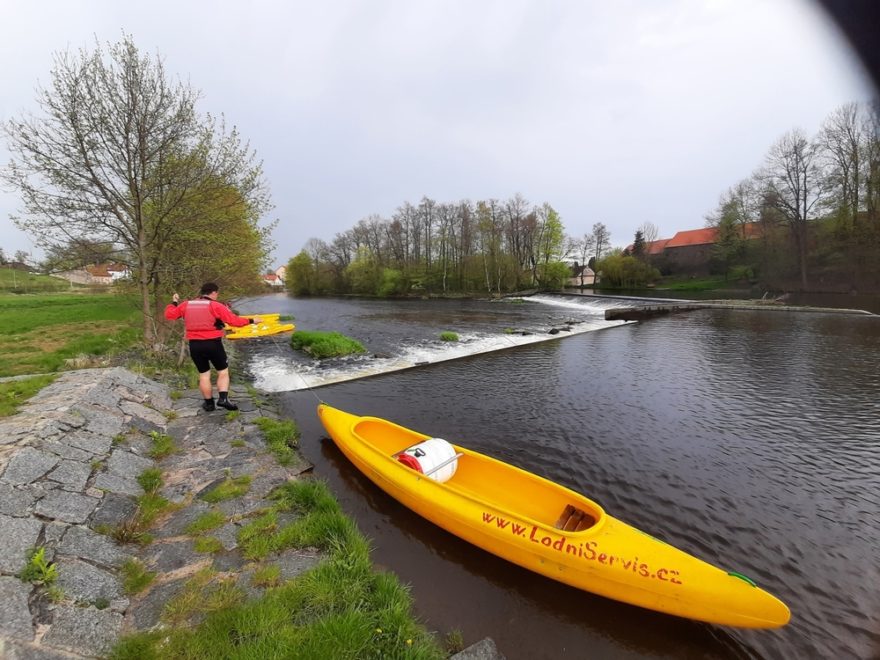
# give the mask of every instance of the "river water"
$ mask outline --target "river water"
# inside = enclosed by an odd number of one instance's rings
[[[370,356],[320,367],[292,352],[285,337],[240,343],[258,387],[282,392],[283,413],[295,419],[302,430],[301,449],[374,545],[374,560],[410,584],[417,614],[432,631],[460,630],[468,644],[490,635],[507,658],[880,658],[880,317],[762,311],[706,310],[626,324],[604,322],[604,309],[614,302],[546,296],[530,302],[310,300],[274,295],[242,302],[242,311],[293,313],[298,329],[337,330],[364,342]],[[596,500],[609,514],[723,568],[743,573],[790,605],[793,621],[781,630],[755,631],[718,627],[659,614],[582,592],[521,569],[467,544],[409,512],[360,475],[328,439],[314,412],[319,398],[347,411],[387,418],[408,427],[464,445],[557,481]],[[461,340],[453,347],[438,340],[441,330],[457,331]],[[315,386],[386,369],[402,370],[320,387]],[[536,342],[552,328],[565,328],[551,341]]]

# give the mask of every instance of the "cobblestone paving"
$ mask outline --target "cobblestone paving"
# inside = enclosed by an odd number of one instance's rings
[[[238,394],[241,413],[234,419],[224,411],[202,412],[200,394],[193,390],[173,399],[165,386],[121,368],[68,371],[28,402],[16,416],[0,420],[0,657],[12,660],[94,657],[105,655],[121,634],[158,627],[164,606],[200,568],[210,567],[234,577],[247,593],[257,597],[262,591],[249,581],[254,569],[238,552],[237,533],[250,514],[269,505],[266,496],[277,486],[311,468],[303,459],[282,468],[266,450],[255,417],[276,417],[271,405]],[[160,468],[164,485],[159,493],[176,505],[151,526],[152,542],[143,545],[117,543],[107,531],[122,527],[137,514],[136,497],[145,494],[138,479],[149,468]],[[213,553],[198,553],[186,527],[211,508],[223,512],[224,524],[211,532],[223,549]],[[247,475],[252,479],[247,494],[212,506],[197,497],[225,479]],[[20,576],[34,547],[43,549],[45,560],[54,565],[58,575],[50,587],[25,581]],[[157,576],[147,589],[131,596],[124,589],[121,567],[134,558]],[[275,557],[288,579],[320,562],[319,554],[306,548]],[[150,433],[171,436],[178,451],[158,461],[150,457],[154,439]]]

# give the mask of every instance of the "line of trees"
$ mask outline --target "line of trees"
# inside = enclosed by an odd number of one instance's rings
[[[309,239],[301,252],[288,262],[286,278],[288,289],[299,295],[350,293],[385,296],[406,294],[414,291],[429,293],[475,293],[498,294],[532,288],[561,288],[570,276],[570,268],[565,260],[581,255],[581,262],[601,257],[609,248],[610,235],[603,223],[596,223],[591,233],[577,240],[566,236],[560,215],[548,202],[535,207],[518,194],[504,202],[496,199],[442,203],[424,196],[417,206],[405,201],[390,218],[373,215],[360,221],[352,228],[336,235],[330,244],[316,238]]]
[[[14,219],[59,266],[79,260],[85,254],[100,254],[130,267],[143,315],[143,331],[146,344],[160,349],[166,328],[161,313],[171,291],[195,292],[202,281],[215,280],[223,285],[225,295],[257,289],[271,248],[271,227],[261,227],[257,222],[271,207],[269,191],[254,152],[233,127],[228,130],[223,119],[197,113],[198,92],[188,84],[169,79],[161,59],[139,52],[131,37],[125,34],[119,43],[55,55],[50,87],[38,89],[36,102],[42,112],[8,120],[3,127],[13,157],[1,176],[21,194],[22,210]]]
[[[799,129],[790,130],[769,148],[761,168],[723,193],[716,210],[707,217],[708,225],[718,227],[719,237],[713,254],[717,271],[728,272],[733,268],[752,270],[766,282],[779,288],[822,289],[828,290],[853,289],[880,291],[880,106],[850,103],[838,108],[827,117],[818,133],[811,137]],[[746,227],[751,223],[761,223],[760,240],[747,240]]]

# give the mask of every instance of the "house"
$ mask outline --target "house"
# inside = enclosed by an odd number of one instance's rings
[[[109,285],[119,280],[130,277],[130,271],[127,266],[117,263],[105,263],[88,265],[82,268],[55,273],[56,276],[64,279],[72,283],[88,285]]]
[[[262,281],[270,286],[275,287],[283,287],[284,285],[283,281],[274,273],[270,273],[263,276]]]
[[[586,265],[581,266],[575,261],[571,268],[570,276],[566,282],[565,286],[572,287],[579,287],[583,285],[593,285],[595,281],[595,272]]]
[[[698,274],[707,273],[715,244],[718,238],[718,230],[715,226],[701,229],[679,231],[672,238],[646,242],[644,252],[651,262],[665,271],[680,273]],[[746,241],[761,237],[761,223],[749,223],[741,226],[742,236]],[[627,252],[631,253],[633,245],[626,247]]]
[[[286,266],[283,265],[281,266],[275,270],[275,273],[282,282],[286,281]]]

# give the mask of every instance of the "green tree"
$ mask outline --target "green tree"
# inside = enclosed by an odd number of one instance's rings
[[[596,267],[601,274],[601,282],[602,286],[621,288],[639,288],[650,282],[659,278],[660,274],[658,270],[645,262],[635,257],[625,255],[620,252],[616,252],[596,262]]]
[[[571,269],[565,262],[557,261],[552,261],[542,265],[539,271],[538,285],[544,288],[554,290],[562,289],[569,278],[571,274]]]
[[[722,273],[726,276],[732,267],[739,264],[744,256],[745,246],[745,241],[742,235],[738,219],[738,214],[735,202],[729,201],[723,204],[716,226],[718,232],[716,240],[712,247],[711,264],[713,270]]]
[[[366,248],[363,247],[359,249],[355,258],[346,269],[346,275],[351,283],[352,292],[367,295],[376,295],[378,291],[381,280],[381,269],[377,264]]]
[[[287,285],[288,290],[296,295],[312,295],[315,293],[314,270],[314,265],[312,259],[305,250],[302,250],[288,262],[286,271]]]
[[[178,225],[216,216],[224,200],[235,206],[245,203],[248,218],[259,217],[270,208],[269,194],[254,154],[234,128],[228,132],[222,120],[199,116],[195,107],[199,94],[187,84],[168,81],[162,60],[141,53],[127,34],[118,44],[56,55],[49,89],[39,89],[37,102],[43,114],[8,120],[4,127],[13,157],[2,177],[21,194],[23,209],[14,219],[18,226],[35,236],[42,247],[48,248],[83,239],[112,244],[129,256],[141,302],[145,342],[157,346],[156,301],[151,299],[161,287],[168,267],[167,250],[172,250]]]

